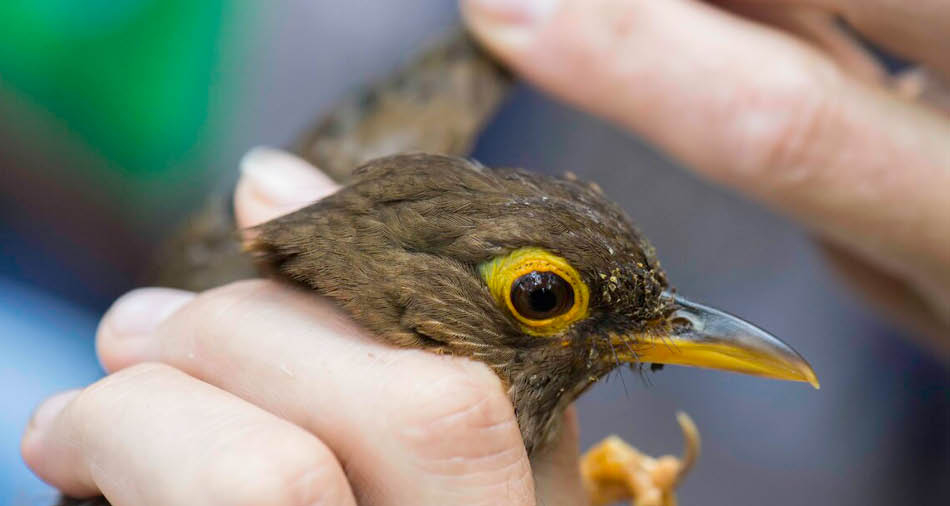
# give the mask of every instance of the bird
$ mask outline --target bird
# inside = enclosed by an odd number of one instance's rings
[[[411,153],[384,157],[367,162],[352,173],[349,183],[333,194],[303,208],[252,228],[244,247],[264,275],[310,290],[332,301],[385,344],[472,359],[486,364],[501,380],[510,398],[528,456],[540,452],[556,438],[564,409],[593,384],[620,366],[684,365],[739,372],[818,385],[814,371],[793,348],[748,322],[681,297],[673,290],[652,246],[620,207],[607,199],[599,186],[568,176],[556,178],[519,169],[490,167],[457,156]]]
[[[510,76],[475,48],[464,35],[457,35],[369,90],[344,101],[300,141],[295,151],[345,184],[337,192],[303,208],[254,227],[239,245],[225,199],[215,197],[158,256],[162,260],[153,278],[165,285],[197,290],[260,273],[312,291],[335,302],[352,319],[388,345],[468,358],[486,364],[501,380],[511,401],[528,456],[538,456],[556,438],[563,412],[582,392],[619,367],[658,369],[668,364],[715,369],[819,385],[813,369],[795,350],[767,332],[739,318],[684,298],[671,286],[653,247],[621,208],[607,198],[598,186],[569,174],[553,177],[517,168],[491,168],[462,156],[509,87]],[[628,472],[618,461],[635,454],[632,449],[610,439],[583,458],[582,473],[614,484]],[[697,441],[692,423],[681,418],[688,444],[686,468],[693,458]],[[62,497],[59,506],[106,506],[106,498],[78,499]],[[608,494],[592,490],[592,497],[625,498]],[[394,146],[404,152],[376,157]],[[419,147],[449,154],[427,154]]]
[[[818,384],[814,371],[796,351],[770,334],[738,318],[679,296],[671,287],[654,248],[620,207],[607,199],[599,187],[571,177],[555,178],[519,169],[491,168],[460,157],[417,153],[390,156],[370,161],[353,172],[351,182],[334,194],[304,208],[255,227],[246,248],[264,272],[313,291],[335,302],[353,319],[389,345],[465,357],[487,364],[505,384],[529,455],[544,448],[556,435],[563,410],[591,385],[621,365],[682,365],[717,369]]]

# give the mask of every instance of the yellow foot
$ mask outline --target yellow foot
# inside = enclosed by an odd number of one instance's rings
[[[676,506],[676,499],[674,489],[695,462],[700,452],[700,435],[694,423],[685,413],[677,413],[677,420],[684,434],[685,448],[682,459],[667,455],[655,458],[643,454],[616,436],[608,437],[584,454],[581,460],[581,475],[593,506],[600,506],[623,500],[631,500],[632,506]]]

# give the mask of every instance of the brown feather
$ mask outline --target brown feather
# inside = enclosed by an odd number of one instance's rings
[[[637,330],[669,308],[661,294],[667,282],[651,247],[621,210],[588,185],[574,180],[555,179],[514,169],[491,169],[457,157],[411,153],[373,160],[355,171],[351,183],[333,195],[300,210],[257,227],[248,248],[266,271],[307,287],[335,301],[356,321],[393,346],[419,348],[468,357],[489,364],[507,385],[529,453],[551,438],[560,412],[593,381],[610,371],[616,364],[601,358],[614,352],[605,347],[607,333]],[[591,291],[590,315],[555,338],[526,335],[515,318],[495,301],[477,270],[477,265],[525,246],[542,248],[568,260],[581,274]]]

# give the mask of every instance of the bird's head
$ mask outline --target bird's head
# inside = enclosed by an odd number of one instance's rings
[[[455,157],[414,154],[388,157],[369,162],[354,173],[352,182],[331,196],[302,209],[259,226],[249,246],[266,270],[300,283],[337,302],[353,318],[392,345],[469,357],[489,365],[508,387],[528,452],[544,445],[556,430],[557,415],[590,384],[620,365],[673,364],[726,370],[818,384],[812,369],[796,352],[769,334],[733,316],[687,301],[673,293],[652,248],[619,207],[605,199],[598,187],[571,178],[556,179],[519,170],[489,168]]]

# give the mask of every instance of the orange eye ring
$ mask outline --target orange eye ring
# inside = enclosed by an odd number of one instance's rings
[[[480,265],[479,270],[493,296],[499,304],[507,308],[511,315],[520,322],[524,331],[530,335],[547,336],[559,334],[573,323],[587,316],[589,300],[589,290],[578,272],[565,259],[540,248],[521,248],[505,256],[496,258]],[[524,277],[533,273],[542,274],[551,273],[567,283],[573,291],[573,300],[565,310],[549,318],[533,319],[522,314],[512,300],[513,284]]]

